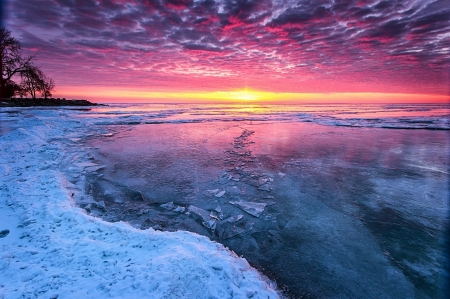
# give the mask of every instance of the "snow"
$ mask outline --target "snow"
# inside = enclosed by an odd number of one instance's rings
[[[0,239],[0,298],[247,298],[278,298],[274,284],[251,267],[245,259],[239,257],[220,244],[211,241],[205,237],[184,231],[168,232],[135,229],[126,223],[109,223],[86,214],[85,210],[76,207],[72,199],[73,192],[82,192],[66,180],[64,172],[60,167],[62,161],[72,161],[77,160],[70,151],[65,150],[65,144],[92,133],[86,122],[68,118],[64,110],[26,110],[32,117],[17,116],[20,127],[0,136],[0,231],[10,230],[8,234],[2,233]],[[89,161],[80,161],[72,165],[81,168],[93,166]]]

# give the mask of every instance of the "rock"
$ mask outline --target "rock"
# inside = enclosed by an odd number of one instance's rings
[[[104,104],[100,104],[92,103],[86,100],[69,100],[57,98],[37,98],[33,99],[29,98],[11,98],[7,99],[1,99],[0,106],[5,107],[22,107],[45,106],[96,106],[98,105],[105,106]],[[86,110],[90,110],[88,107]]]

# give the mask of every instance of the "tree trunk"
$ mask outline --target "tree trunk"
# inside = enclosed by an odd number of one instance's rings
[[[0,58],[0,98],[5,98],[6,96],[6,81],[3,77],[3,55],[1,55]]]
[[[5,80],[2,78],[0,78],[0,98],[5,98],[7,97],[6,92],[6,87]]]

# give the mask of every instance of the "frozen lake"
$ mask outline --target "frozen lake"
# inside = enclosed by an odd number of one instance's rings
[[[102,204],[94,205],[81,198],[77,202],[90,213],[112,222],[125,221],[136,227],[170,231],[187,230],[201,234],[223,244],[242,256],[285,289],[287,295],[297,298],[444,298],[446,230],[448,226],[448,175],[449,163],[448,106],[430,106],[308,106],[304,107],[264,106],[241,106],[149,105],[124,106],[95,108],[88,112],[77,112],[75,116],[105,130],[103,134],[94,134],[85,140],[94,165],[85,165],[93,171],[85,178],[86,194]],[[403,111],[406,117],[398,117]]]
[[[121,104],[81,110],[66,108],[6,108],[0,111],[1,135],[6,137],[23,128],[40,136],[43,124],[53,131],[49,144],[58,143],[61,160],[55,167],[63,174],[75,203],[89,214],[111,222],[124,221],[137,228],[167,231],[186,230],[203,235],[230,248],[276,282],[286,295],[293,298],[448,298],[448,276],[449,180],[449,105],[312,105],[294,106],[272,105],[137,105]],[[49,171],[44,162],[42,170]]]

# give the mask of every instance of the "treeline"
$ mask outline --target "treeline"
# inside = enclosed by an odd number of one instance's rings
[[[12,36],[10,31],[3,27],[0,30],[0,67],[1,71],[0,84],[0,98],[10,98],[16,96],[23,98],[29,96],[35,99],[40,92],[42,97],[47,98],[51,97],[55,86],[54,80],[46,75],[36,66],[33,63],[34,56],[25,56],[23,55],[20,43]]]

